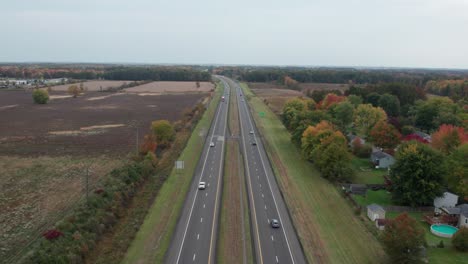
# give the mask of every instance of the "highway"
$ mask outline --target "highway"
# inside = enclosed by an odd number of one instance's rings
[[[236,96],[238,96],[238,103],[241,133],[241,148],[243,153],[247,178],[247,189],[249,200],[252,230],[252,235],[254,243],[256,262],[261,264],[286,263],[295,263],[299,264],[306,263],[305,257],[303,253],[296,233],[295,232],[285,204],[279,191],[278,186],[269,161],[256,127],[252,119],[249,107],[238,84],[226,78],[224,80],[229,83],[236,92]],[[281,225],[281,228],[272,228],[269,222],[273,219],[278,219]],[[256,145],[251,144],[256,141]]]
[[[224,80],[220,80],[225,84],[224,96],[226,101],[219,103],[206,140],[202,155],[200,158],[185,202],[167,253],[165,257],[165,263],[215,263],[219,209],[221,203],[222,181],[224,158],[224,153],[230,88]],[[198,183],[202,181],[206,183],[206,189],[202,190],[198,190]],[[210,147],[211,141],[216,144]],[[192,161],[184,161],[187,163]]]

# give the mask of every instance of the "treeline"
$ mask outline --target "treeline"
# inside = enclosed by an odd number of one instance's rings
[[[286,75],[301,83],[313,82],[320,83],[343,83],[366,84],[372,84],[396,82],[415,85],[422,87],[430,80],[457,79],[461,79],[468,78],[468,71],[454,70],[434,70],[412,69],[365,69],[343,68],[295,68],[291,67],[279,68],[272,68],[224,67],[215,71],[219,74],[240,78],[241,80],[249,82],[277,82],[282,83]]]
[[[102,75],[103,78],[109,80],[142,80],[165,81],[211,81],[211,75],[209,72],[205,71],[194,70],[189,68],[159,67],[118,67],[116,68],[107,69]]]
[[[142,80],[161,81],[211,81],[211,74],[201,68],[184,66],[126,66],[86,67],[56,68],[52,68],[32,66],[2,66],[0,69],[0,77],[6,78],[25,79],[42,79],[65,78],[85,80],[95,79],[118,80],[127,80],[138,81]]]
[[[442,96],[449,96],[452,100],[457,101],[461,99],[468,100],[468,80],[442,80],[440,81],[431,81],[427,82],[425,86],[425,90],[430,93]]]

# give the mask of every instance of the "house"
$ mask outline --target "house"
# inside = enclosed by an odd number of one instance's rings
[[[453,207],[446,207],[448,208],[442,207],[441,210],[442,212],[453,217],[458,217],[458,221],[457,224],[459,228],[464,227],[468,228],[468,204],[463,204]]]
[[[435,198],[433,203],[434,205],[434,212],[437,214],[443,213],[442,212],[441,208],[451,208],[455,207],[458,202],[458,196],[452,193],[448,192],[444,192],[442,196],[441,197],[437,197]]]
[[[348,142],[349,147],[353,147],[354,141],[359,140],[359,143],[360,141],[361,145],[363,145],[367,142],[366,141],[360,137],[352,134],[349,134],[347,135],[348,139],[349,144]]]
[[[395,163],[395,158],[391,155],[380,150],[376,150],[371,153],[371,162],[378,168],[388,168]]]
[[[375,221],[378,219],[385,219],[385,210],[379,205],[375,204],[371,204],[367,206],[367,215],[371,221]]]
[[[420,137],[430,143],[432,140],[431,135],[428,134],[420,131],[416,131],[414,134]]]

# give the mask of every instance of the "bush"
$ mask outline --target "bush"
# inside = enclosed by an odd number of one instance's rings
[[[464,252],[468,252],[468,228],[464,227],[463,227],[459,229],[452,238],[452,245],[458,250]]]
[[[37,89],[33,91],[32,95],[33,99],[36,104],[47,104],[47,103],[49,100],[49,95],[47,91],[45,90]]]
[[[437,246],[439,248],[444,248],[445,246],[443,240],[441,240]]]
[[[57,238],[64,235],[63,234],[63,233],[58,230],[54,229],[50,230],[49,230],[42,234],[42,236],[48,240],[52,240]]]

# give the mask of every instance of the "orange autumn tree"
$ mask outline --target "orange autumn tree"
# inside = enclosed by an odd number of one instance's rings
[[[432,146],[437,149],[447,154],[452,152],[456,148],[464,143],[468,142],[468,136],[464,129],[464,128],[451,125],[442,124],[439,128],[432,136]]]
[[[388,123],[385,121],[380,121],[371,129],[370,133],[370,137],[374,144],[379,147],[387,149],[390,149],[395,147],[400,143],[401,135],[397,129],[392,125]]]
[[[311,154],[314,148],[319,144],[321,139],[328,136],[332,134],[335,130],[332,124],[327,121],[323,120],[315,126],[310,126],[303,132],[302,141],[302,150],[304,155],[308,160],[312,160]]]
[[[140,147],[140,154],[144,156],[145,155],[148,153],[155,153],[157,146],[156,140],[153,134],[149,134],[144,136],[143,142]]]
[[[344,96],[340,96],[333,93],[328,93],[322,101],[318,103],[318,108],[323,109],[327,109],[334,105],[344,101],[346,100],[346,97]]]

